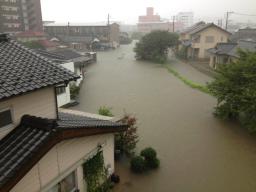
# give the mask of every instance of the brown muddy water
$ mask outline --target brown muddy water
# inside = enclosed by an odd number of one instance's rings
[[[105,105],[113,108],[113,113],[117,116],[122,116],[124,112],[135,114],[138,119],[140,141],[137,146],[139,150],[150,145],[155,148],[161,161],[160,169],[141,175],[135,175],[130,172],[127,162],[116,163],[116,172],[121,175],[121,183],[114,188],[116,192],[183,192],[256,192],[256,138],[237,125],[220,121],[212,116],[212,111],[216,101],[213,97],[192,89],[184,84],[159,65],[143,62],[134,61],[133,45],[125,45],[116,50],[98,53],[98,62],[88,67],[86,77],[81,89],[80,98],[80,105],[75,109],[96,113],[99,107]],[[190,71],[195,75],[200,76],[200,72]]]

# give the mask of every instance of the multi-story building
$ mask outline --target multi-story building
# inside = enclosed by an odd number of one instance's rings
[[[119,25],[115,23],[114,23],[107,25],[100,25],[74,24],[68,23],[67,25],[63,24],[58,24],[54,23],[52,24],[48,24],[44,26],[44,28],[45,32],[52,36],[54,36],[58,38],[62,41],[68,44],[69,44],[70,47],[78,50],[89,49],[93,42],[100,44],[100,46],[105,47],[110,47],[115,48],[119,46],[119,40],[120,32]]]
[[[143,16],[139,16],[139,23],[144,22],[160,22],[161,20],[159,15],[155,15],[154,12],[154,8],[152,7],[148,7],[146,13],[147,14]]]
[[[193,25],[193,20],[194,16],[193,12],[181,12],[177,14],[176,18],[177,22],[183,23],[182,24],[184,28],[185,28],[189,27]]]
[[[42,22],[41,7],[40,0],[0,0],[0,32],[4,32],[13,33],[27,31],[42,31]]]
[[[180,22],[175,22],[167,20],[162,20],[159,15],[156,15],[155,16],[153,7],[149,7],[148,6],[147,11],[145,16],[139,16],[137,27],[139,32],[146,33],[148,33],[155,30],[164,30],[172,32],[175,31],[175,32],[180,30],[182,26]]]

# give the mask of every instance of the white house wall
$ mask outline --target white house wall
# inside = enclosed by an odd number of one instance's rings
[[[96,149],[97,149],[98,144],[103,144],[104,142],[103,151],[105,166],[110,165],[113,172],[114,168],[114,134],[105,134],[103,135],[99,135],[79,138],[67,140],[62,142],[58,144],[53,148],[35,165],[11,191],[12,192],[31,192],[46,191],[59,182],[63,178],[73,171],[75,170],[77,175],[78,186],[82,192],[84,187],[83,184],[83,175],[81,167],[82,162],[86,161],[83,157],[89,158],[88,154]]]
[[[57,95],[57,99],[58,107],[60,107],[69,103],[70,103],[71,100],[70,95],[70,87],[69,85],[65,88],[65,92]]]
[[[60,65],[67,69],[73,72],[75,72],[74,67],[74,62],[66,62],[68,63],[64,63]]]
[[[57,99],[58,107],[60,107],[69,103],[70,103],[71,100],[70,95],[70,87],[69,85],[65,88],[65,92],[61,94],[57,95]],[[74,63],[72,62],[66,62],[68,63],[64,63],[60,65],[67,69],[73,72],[75,72]]]
[[[27,114],[41,117],[50,118],[56,118],[56,111],[55,96],[54,89],[52,86],[51,88],[47,88],[36,91],[9,99],[4,101],[0,102],[0,110],[8,108],[11,108],[13,121],[14,122],[12,126],[8,128],[4,128],[0,130],[0,139],[2,138],[8,133],[16,126],[20,123],[20,120],[23,115]]]

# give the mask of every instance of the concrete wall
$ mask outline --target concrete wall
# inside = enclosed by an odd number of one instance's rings
[[[198,58],[202,59],[205,58],[209,58],[209,56],[207,52],[206,51],[207,49],[214,48],[217,44],[218,43],[223,42],[223,43],[227,42],[230,35],[227,33],[221,30],[216,27],[210,27],[197,34],[198,35],[200,35],[200,42],[194,43],[192,44],[192,48],[199,48],[199,53]],[[214,37],[214,41],[210,43],[208,43],[206,41],[206,37],[208,36],[212,36]]]
[[[77,186],[81,192],[85,191],[86,185],[85,187],[83,176],[82,165],[89,157],[94,155],[98,144],[103,144],[104,142],[103,151],[105,166],[110,165],[113,172],[114,168],[114,134],[106,134],[102,135],[78,138],[64,141],[58,144],[47,153],[23,178],[10,192],[28,192],[47,191],[72,172],[75,171],[77,179]]]
[[[56,118],[56,113],[55,96],[54,89],[52,86],[51,88],[47,88],[36,91],[26,94],[19,96],[14,97],[10,99],[0,102],[0,110],[8,108],[10,108],[12,112],[13,124],[13,125],[7,128],[1,128],[0,131],[0,139],[10,132],[14,127],[18,125],[22,116],[26,114],[43,117],[48,118]]]

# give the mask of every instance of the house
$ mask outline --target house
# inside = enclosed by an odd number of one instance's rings
[[[84,77],[84,67],[88,64],[96,61],[96,53],[91,52],[86,54],[87,55],[82,55],[73,50],[67,49],[60,49],[53,51],[44,51],[46,50],[37,49],[36,52],[40,54],[54,62],[56,65],[60,65],[69,70],[75,73],[79,76],[80,76],[80,79],[75,82],[70,83],[66,86],[60,86],[56,88],[57,95],[58,107],[61,107],[71,105],[74,103],[74,100],[71,100],[70,87],[74,84],[77,86],[79,86]]]
[[[54,61],[54,62],[61,63],[62,63],[62,65],[70,70],[75,72],[76,74],[80,76],[80,80],[79,78],[76,82],[76,85],[79,86],[81,82],[84,78],[85,66],[96,61],[96,57],[94,52],[83,55],[74,50],[67,48],[60,48],[62,49],[58,49],[50,51],[37,50],[37,52]]]
[[[75,71],[75,69],[74,62],[66,59],[64,56],[52,53],[51,52],[39,49],[38,49],[34,51],[38,52],[37,53],[49,59],[54,63],[63,67],[74,73]],[[70,82],[69,84],[62,86],[64,85],[56,87],[57,101],[58,107],[61,107],[70,105],[75,102],[72,99],[71,101],[70,86],[73,84],[77,84],[77,82]]]
[[[246,27],[248,28],[239,29],[238,31],[231,35],[230,39],[232,42],[236,42],[240,40],[251,40],[256,41],[256,28],[252,28]]]
[[[179,48],[180,49],[184,48],[185,49],[187,54],[187,58],[196,59],[209,59],[209,54],[207,50],[211,48],[214,48],[217,44],[218,43],[224,43],[228,42],[228,39],[231,34],[227,31],[216,25],[212,23],[207,24],[203,22],[200,22],[186,29],[180,33],[180,38],[181,44]]]
[[[52,36],[56,37],[62,41],[63,42],[68,44],[70,48],[72,48],[78,50],[91,50],[91,46],[94,39],[98,39],[99,43],[102,48],[117,48],[119,45],[119,35],[120,31],[119,26],[117,23],[105,24],[90,24],[76,23],[60,24],[56,23],[52,23],[50,24],[46,24],[44,27],[45,32]]]
[[[236,43],[231,43],[233,42],[225,43],[218,43],[215,48],[209,49],[208,51],[210,54],[210,60],[209,64],[212,68],[216,69],[219,65],[224,64],[229,64],[232,62],[236,61],[239,57],[238,51],[239,49],[247,51],[256,52],[256,41],[244,40],[240,40]]]
[[[6,34],[0,34],[0,140],[0,192],[24,192],[47,191],[86,191],[85,165],[88,160],[100,152],[103,157],[105,166],[110,174],[114,171],[114,133],[126,130],[127,125],[109,120],[100,116],[88,114],[83,112],[57,109],[56,87],[77,80],[79,77],[68,70],[60,66],[55,64],[48,59],[21,45],[13,40],[10,40]]]
[[[51,52],[52,53],[62,56],[63,58],[64,56],[64,60],[75,63],[74,64],[74,71],[78,76],[79,74],[80,78],[76,83],[77,86],[79,86],[79,85],[84,78],[85,72],[85,66],[93,62],[95,62],[94,61],[90,55],[83,55],[74,50],[70,49],[57,49]]]

